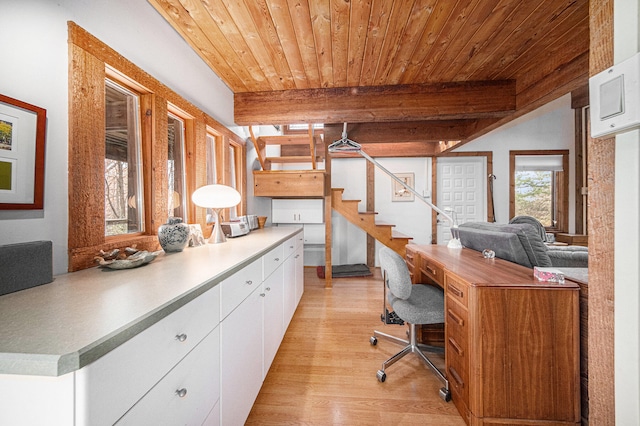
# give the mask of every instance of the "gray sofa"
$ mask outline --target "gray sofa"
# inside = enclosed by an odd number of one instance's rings
[[[463,246],[479,251],[490,249],[494,251],[497,257],[531,268],[535,266],[544,267],[561,267],[584,268],[588,267],[588,248],[579,246],[547,246],[544,241],[539,229],[531,223],[516,223],[504,224],[485,222],[467,222],[459,226],[460,239]]]

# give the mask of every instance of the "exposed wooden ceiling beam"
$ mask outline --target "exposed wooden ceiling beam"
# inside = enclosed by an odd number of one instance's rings
[[[234,121],[239,125],[249,125],[281,123],[343,123],[388,122],[493,118],[504,117],[514,112],[516,107],[516,82],[511,80],[489,81],[390,86],[379,86],[294,90],[268,92],[236,93],[234,97]]]
[[[455,140],[464,140],[479,130],[492,124],[498,120],[497,118],[488,118],[484,119],[454,120],[438,120],[371,123],[348,123],[347,130],[349,138],[360,143],[371,144],[375,143],[428,142],[435,142]]]

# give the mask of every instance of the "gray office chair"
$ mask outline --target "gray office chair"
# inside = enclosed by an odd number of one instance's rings
[[[385,369],[409,353],[414,353],[418,355],[445,385],[439,392],[442,399],[448,402],[451,398],[448,381],[444,375],[422,351],[443,353],[443,348],[429,346],[417,343],[416,336],[416,325],[444,323],[444,295],[443,290],[431,285],[417,284],[412,284],[407,266],[403,258],[391,249],[384,247],[379,252],[380,265],[383,272],[384,286],[384,312],[382,317],[389,319],[386,303],[387,301],[393,310],[394,323],[408,322],[409,328],[409,340],[402,339],[379,331],[374,331],[374,335],[370,339],[371,345],[376,345],[379,337],[405,346],[401,351],[382,363],[382,367],[377,373],[377,379],[383,383],[386,379]],[[402,321],[397,321],[398,317]]]

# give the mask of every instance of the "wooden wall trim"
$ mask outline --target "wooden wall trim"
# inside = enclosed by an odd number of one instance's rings
[[[140,250],[158,250],[157,228],[167,220],[167,115],[170,104],[190,118],[185,119],[186,190],[188,190],[185,222],[198,223],[205,229],[205,215],[191,203],[190,196],[194,189],[206,182],[206,127],[215,128],[227,145],[232,143],[239,148],[236,166],[240,184],[246,186],[246,171],[244,155],[244,141],[232,132],[169,89],[73,22],[68,22],[69,42],[69,225],[68,234],[69,272],[94,266],[93,258],[102,250],[127,247],[135,244]],[[140,120],[143,137],[142,146],[144,203],[144,232],[105,238],[104,209],[105,93],[105,80],[106,76],[126,85],[131,84],[140,94]],[[246,202],[246,189],[244,203],[240,208],[242,212]],[[222,183],[228,183],[227,177]]]
[[[509,219],[515,217],[515,157],[519,155],[563,155],[563,176],[560,177],[560,182],[556,182],[557,199],[561,200],[561,204],[556,207],[558,215],[556,229],[561,232],[568,232],[568,195],[569,187],[568,183],[569,167],[569,150],[509,150]]]
[[[588,138],[588,195],[589,271],[588,331],[588,361],[589,423],[596,425],[615,425],[615,377],[614,288],[615,283],[614,266],[614,234],[615,138],[601,139]],[[590,49],[589,74],[594,75],[613,65],[613,8],[614,0],[589,1],[590,31]]]
[[[486,187],[487,199],[487,222],[495,222],[495,217],[494,204],[492,194],[492,186],[491,179],[493,179],[493,151],[470,151],[468,152],[447,152],[439,157],[485,157],[487,170],[486,182],[487,188]],[[435,197],[433,200],[437,200]],[[437,176],[436,178],[435,183],[437,180]]]

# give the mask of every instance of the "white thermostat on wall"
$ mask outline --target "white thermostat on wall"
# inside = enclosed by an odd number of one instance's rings
[[[610,136],[640,127],[640,52],[632,57],[590,78],[589,84],[591,135],[595,138]]]

